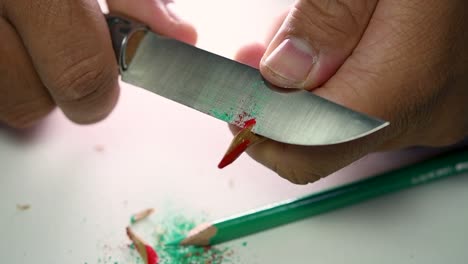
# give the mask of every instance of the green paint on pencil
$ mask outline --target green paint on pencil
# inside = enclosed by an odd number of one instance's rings
[[[198,247],[194,246],[184,247],[167,247],[166,243],[175,239],[186,236],[196,225],[203,221],[203,219],[194,220],[179,214],[171,212],[171,213],[158,214],[159,217],[155,218],[156,223],[147,223],[134,231],[146,237],[146,242],[153,247],[159,256],[159,260],[158,264],[192,264],[197,263],[206,264],[204,263],[216,264],[233,263],[232,257],[233,253],[232,249],[226,246],[219,247]],[[131,245],[130,247],[135,263],[142,263],[142,259],[138,254],[134,254],[135,250]],[[139,231],[139,229],[143,229],[148,231]]]

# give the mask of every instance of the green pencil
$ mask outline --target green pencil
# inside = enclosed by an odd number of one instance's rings
[[[468,149],[446,154],[415,164],[399,169],[381,174],[377,176],[300,198],[286,201],[211,223],[203,224],[190,231],[187,236],[171,242],[166,246],[189,245],[205,246],[217,244],[252,234],[326,212],[363,201],[381,195],[430,182],[435,180],[468,172]]]

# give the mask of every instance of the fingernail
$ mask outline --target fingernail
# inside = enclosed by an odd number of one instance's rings
[[[264,61],[262,66],[266,67],[273,76],[269,76],[275,80],[277,85],[288,88],[302,88],[302,85],[306,80],[314,65],[317,61],[317,54],[311,46],[302,39],[292,37],[284,40]]]

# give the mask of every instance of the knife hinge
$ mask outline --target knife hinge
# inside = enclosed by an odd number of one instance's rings
[[[148,31],[148,29],[145,25],[120,16],[108,14],[105,15],[106,19],[110,32],[113,47],[120,70],[122,72],[126,70],[132,59],[135,54],[140,42],[144,37]]]

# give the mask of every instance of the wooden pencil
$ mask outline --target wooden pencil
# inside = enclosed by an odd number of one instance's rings
[[[211,223],[203,224],[194,229],[186,236],[166,244],[166,246],[189,245],[205,246],[217,244],[252,234],[309,217],[354,204],[375,197],[426,183],[443,178],[468,172],[468,148],[464,150],[445,154],[411,165],[366,179],[293,200],[289,200]]]

